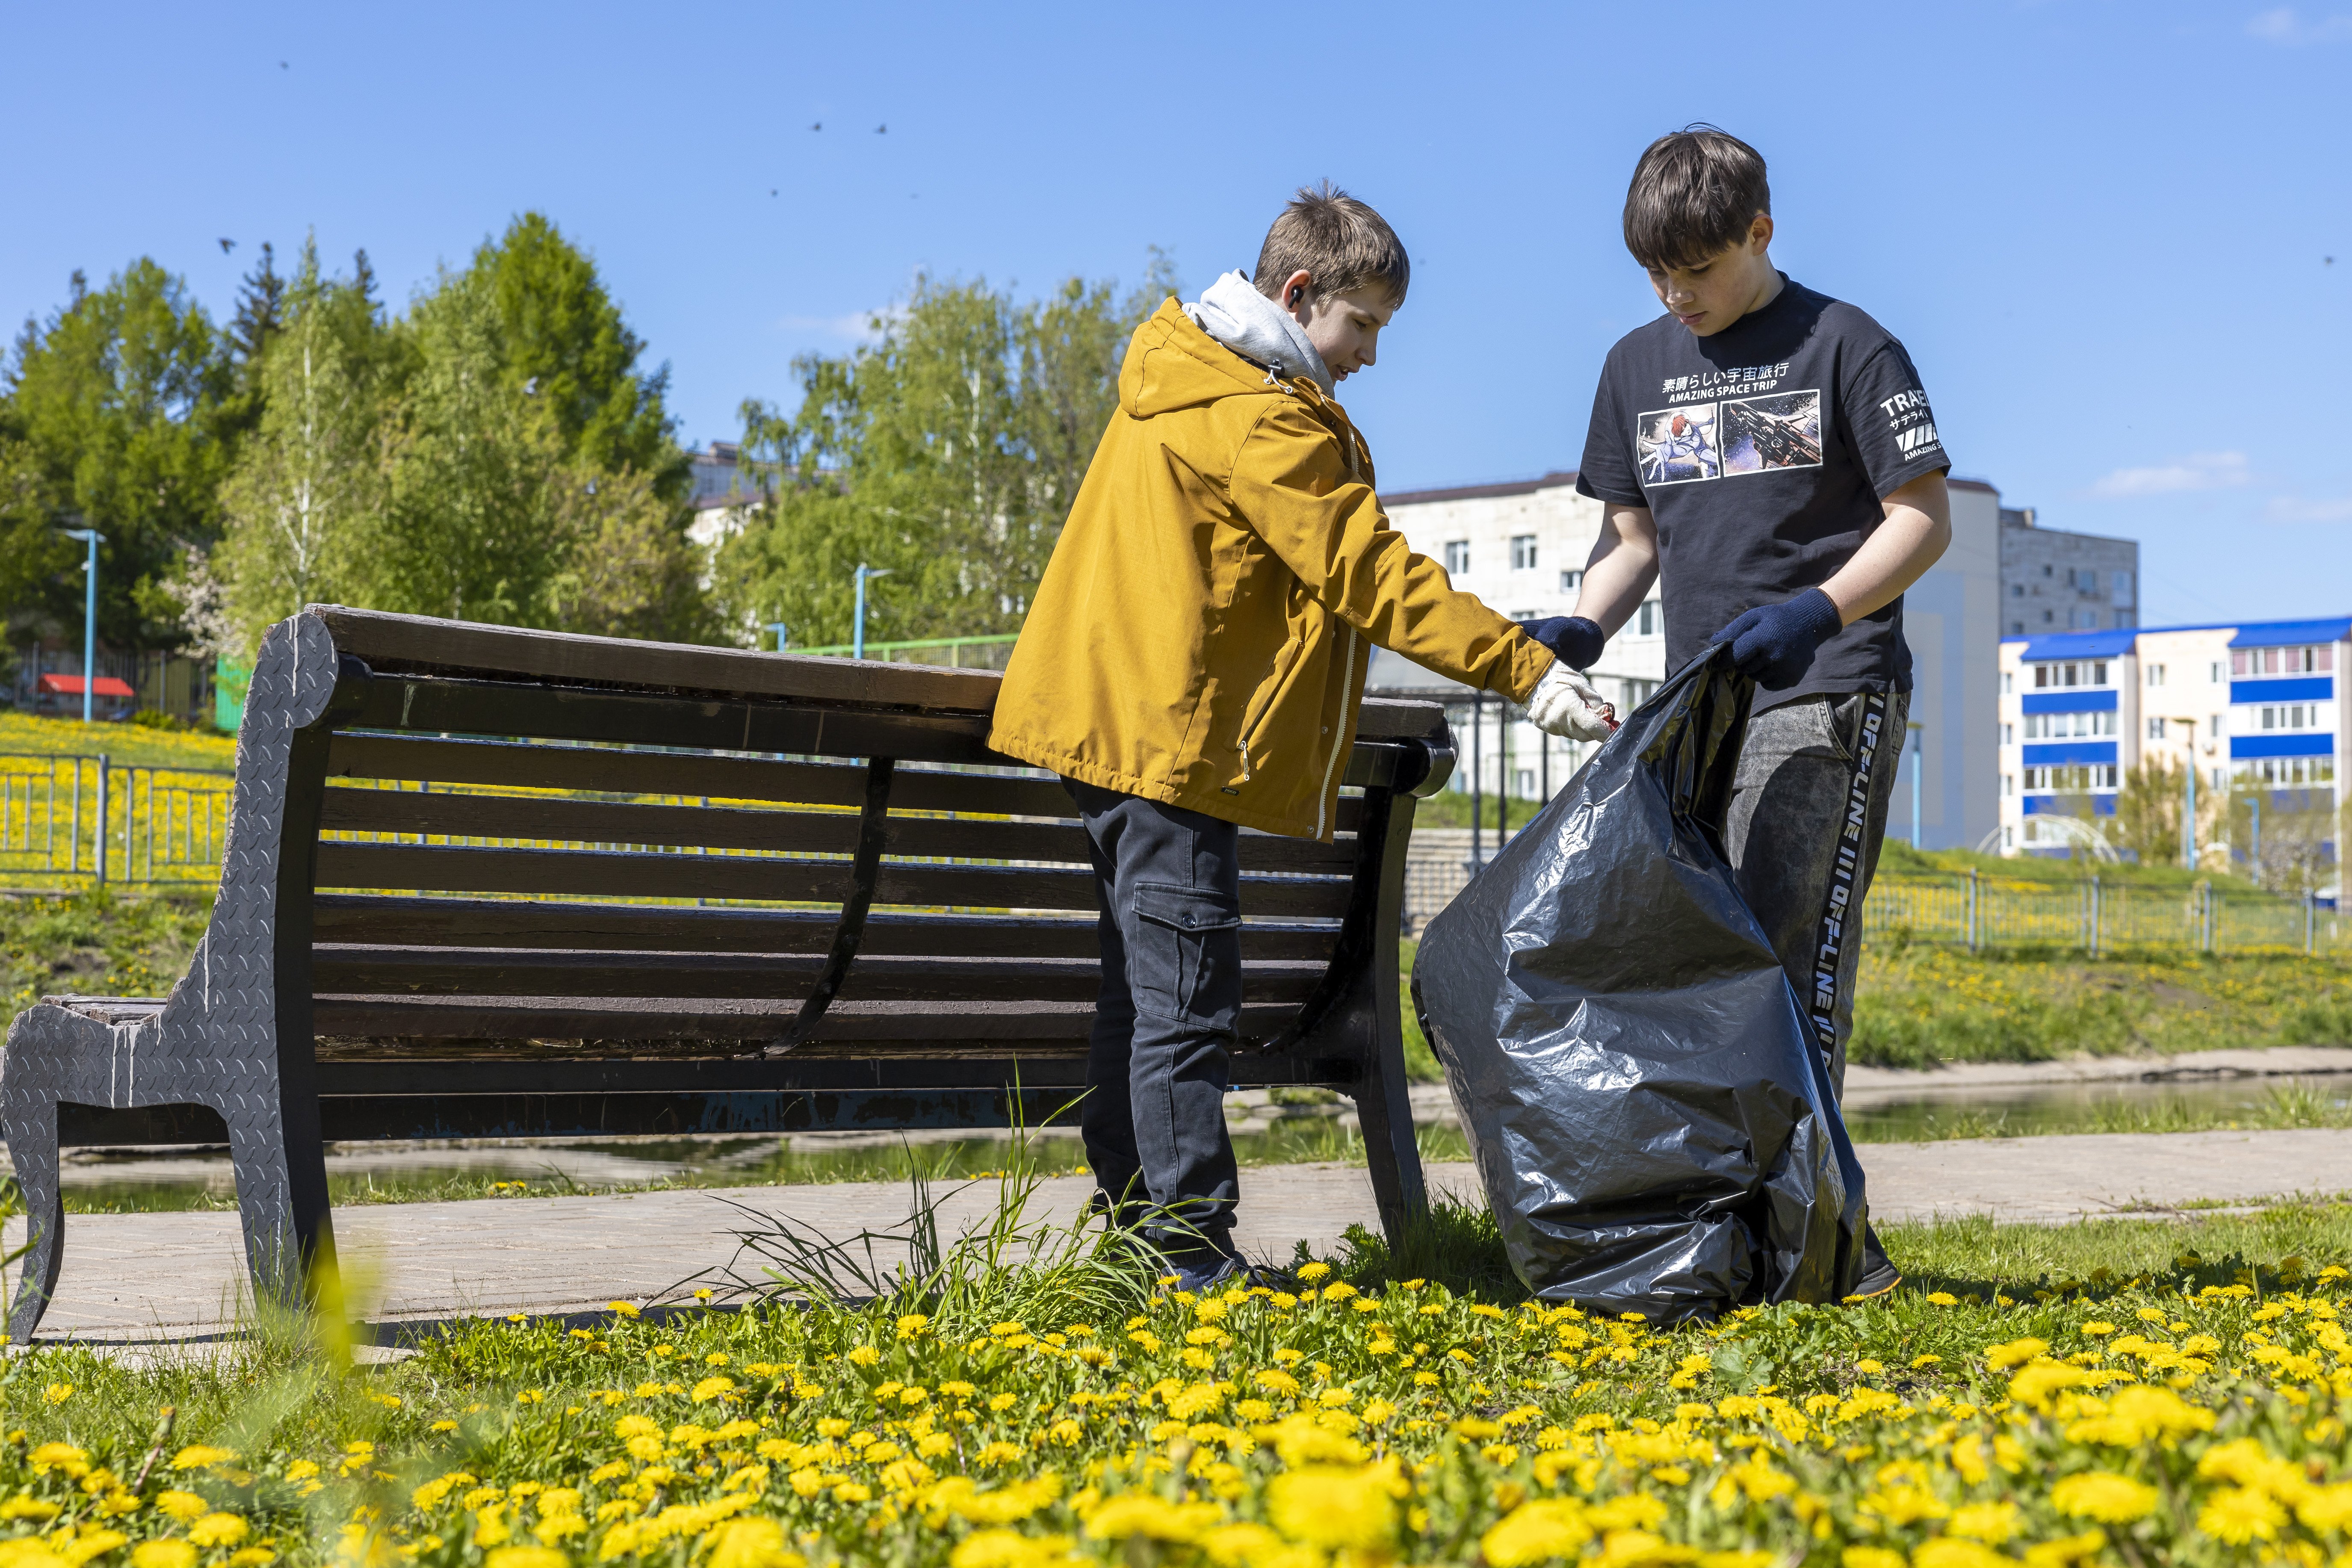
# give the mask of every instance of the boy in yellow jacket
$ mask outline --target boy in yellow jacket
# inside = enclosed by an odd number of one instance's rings
[[[1170,300],[1133,334],[1121,368],[1118,402],[1052,556],[1004,675],[990,742],[996,750],[1062,774],[1088,828],[1098,889],[1103,973],[1081,1130],[1104,1202],[1164,1252],[1190,1289],[1228,1272],[1237,1176],[1222,1104],[1241,1002],[1238,828],[1328,839],[1372,646],[1385,647],[1468,686],[1502,692],[1549,732],[1596,741],[1608,732],[1601,700],[1547,644],[1564,622],[1522,627],[1464,593],[1387,523],[1364,442],[1332,395],[1339,381],[1373,364],[1379,335],[1405,299],[1410,263],[1393,231],[1372,209],[1328,185],[1299,193],[1268,231],[1253,279],[1228,273],[1189,306]]]

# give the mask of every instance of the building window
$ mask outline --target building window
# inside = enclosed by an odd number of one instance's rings
[[[2053,624],[2055,618],[2053,611],[2046,609],[2042,612],[2042,619],[2044,624]]]
[[[1521,798],[1533,798],[1537,793],[1537,773],[1531,769],[1517,769],[1514,774],[1514,794]]]
[[[1580,589],[1583,574],[1582,570],[1563,570],[1559,574],[1559,591],[1564,594],[1578,593]]]
[[[2211,778],[2211,787],[2217,794],[2227,791],[2228,786],[2228,771],[2225,766],[2216,765],[2210,769]]]
[[[1640,605],[1638,615],[1638,634],[1644,637],[1656,635],[1656,612],[1658,605],[1656,601],[1645,601]]]
[[[2110,711],[2029,715],[2024,720],[2025,738],[2029,740],[2112,736],[2116,733],[2116,715]]]
[[[2014,848],[2014,828],[2011,825],[2003,826],[2003,843],[2004,848]]]
[[[2000,743],[2004,746],[2013,744],[2012,725],[2004,721],[2000,726]]]
[[[1537,536],[1533,534],[1513,535],[1510,540],[1510,561],[1512,570],[1532,570],[1538,565]]]
[[[2166,720],[2160,717],[2151,717],[2147,722],[2147,739],[2159,742],[2165,738],[2166,729]]]
[[[2002,788],[2001,793],[2004,797],[2014,795],[2014,775],[2004,773],[2001,776]]]
[[[2013,693],[2013,677],[2012,672],[2004,671],[2001,675],[2001,693],[2006,696]]]
[[[2166,683],[2166,667],[2160,663],[2152,663],[2147,667],[2147,685],[2151,688],[2163,687]]]
[[[2021,583],[2012,584],[2012,597],[2024,597],[2025,590],[2024,585]]]
[[[2223,732],[2224,715],[2216,713],[2210,716],[2210,733],[2214,737],[2219,738]]]
[[[2223,663],[2215,660],[2209,666],[2209,680],[2213,683],[2221,683],[2225,679]]]
[[[2025,624],[2021,621],[2011,621],[2011,635],[2021,636],[2025,633]]]
[[[2238,677],[2333,672],[2334,644],[2324,644],[2285,648],[2232,649],[2231,664],[2233,674]]]
[[[1468,573],[1470,566],[1470,542],[1466,540],[1447,541],[1443,547],[1444,568],[1450,575]]]

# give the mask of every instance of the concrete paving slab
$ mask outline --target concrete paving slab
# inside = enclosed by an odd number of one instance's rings
[[[904,1183],[866,1183],[608,1195],[370,1205],[339,1211],[335,1226],[356,1297],[382,1324],[521,1312],[538,1316],[594,1310],[612,1299],[648,1302],[712,1279],[739,1259],[737,1233],[780,1215],[838,1240],[901,1225],[910,1205]],[[1861,1146],[1874,1215],[1887,1222],[1983,1213],[2009,1221],[2059,1222],[2086,1215],[2164,1213],[2200,1204],[2250,1205],[2298,1194],[2352,1193],[2352,1131],[2326,1130],[2087,1135]],[[236,1215],[221,1212],[72,1216],[59,1289],[40,1337],[135,1346],[212,1335],[234,1321],[244,1276]],[[1248,1169],[1237,1239],[1252,1257],[1286,1262],[1302,1238],[1315,1253],[1334,1251],[1349,1226],[1377,1224],[1369,1177],[1360,1167],[1313,1164]],[[949,1194],[942,1204],[942,1228],[951,1234],[976,1225],[996,1204],[996,1184],[982,1181]],[[1039,1184],[1039,1211],[1066,1223],[1078,1215],[1090,1187],[1086,1178],[1056,1178]],[[1428,1168],[1432,1188],[1477,1202],[1475,1168],[1452,1163]],[[5,1245],[22,1239],[18,1220]]]

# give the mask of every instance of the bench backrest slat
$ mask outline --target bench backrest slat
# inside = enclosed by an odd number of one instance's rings
[[[841,902],[850,892],[850,866],[843,860],[603,851],[460,847],[328,840],[320,844],[315,884],[321,889],[436,890],[606,898],[713,898],[778,902]],[[956,909],[1087,910],[1097,905],[1092,871],[1022,867],[954,866],[893,861],[883,864],[876,903]],[[1242,914],[1334,920],[1347,912],[1350,882],[1344,879],[1246,875],[1242,881]]]
[[[314,900],[314,936],[317,942],[746,953],[823,953],[832,942],[837,917],[830,910],[583,903],[545,900],[481,900],[329,893]],[[1100,941],[1095,918],[919,914],[879,910],[868,918],[860,952],[878,955],[1097,957]],[[1338,932],[1333,924],[1253,921],[1241,930],[1245,960],[1328,961]]]
[[[856,848],[859,820],[843,812],[823,813],[606,802],[563,798],[335,787],[325,790],[320,826],[324,831],[421,835],[579,844],[683,847],[786,853],[849,854]],[[890,823],[885,853],[891,856],[1089,864],[1087,835],[1076,824],[898,816]],[[1326,844],[1261,834],[1244,837],[1241,856],[1245,869],[1324,875],[1350,875],[1356,853],[1352,837]]]

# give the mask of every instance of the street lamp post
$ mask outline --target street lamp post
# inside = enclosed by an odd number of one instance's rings
[[[2186,868],[2194,872],[2199,863],[2196,815],[2197,805],[2197,721],[2194,715],[2174,717],[2173,722],[2182,727],[2185,737],[2185,797],[2183,842]]]
[[[866,584],[870,579],[887,574],[894,569],[876,569],[861,563],[856,570],[856,603],[853,644],[853,658],[862,659],[864,656],[867,594]]]
[[[83,722],[91,722],[95,674],[95,627],[97,610],[99,559],[98,548],[104,536],[93,529],[63,530],[67,536],[87,542],[85,652],[83,679]]]

